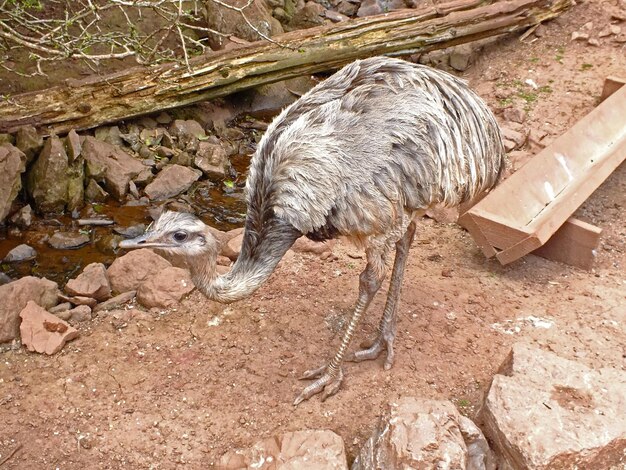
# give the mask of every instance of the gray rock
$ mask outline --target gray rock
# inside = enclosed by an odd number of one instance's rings
[[[123,147],[124,143],[123,137],[121,132],[118,126],[106,126],[102,127],[96,128],[94,133],[95,139],[117,147]]]
[[[89,136],[84,139],[82,151],[86,164],[86,175],[92,178],[98,182],[104,183],[105,189],[120,202],[127,193],[130,180],[136,177],[145,167],[140,161],[134,158],[119,148]]]
[[[59,291],[58,286],[55,282],[45,279],[28,276],[1,286],[0,287],[0,319],[0,343],[10,341],[19,336],[19,313],[26,306],[27,302],[32,300],[44,308],[50,308],[56,305],[58,301]]]
[[[146,228],[145,224],[136,224],[131,226],[125,227],[116,227],[112,230],[116,233],[126,238],[134,238],[144,233]]]
[[[95,180],[90,178],[85,191],[85,197],[87,201],[94,202],[101,202],[105,201],[108,196],[108,194]]]
[[[524,110],[520,108],[515,106],[510,106],[512,107],[505,108],[503,112],[503,118],[507,121],[509,121],[522,124],[521,123],[525,122],[527,114]]]
[[[389,11],[406,8],[406,4],[401,0],[363,0],[357,12],[357,16],[360,17],[371,16],[389,12]]]
[[[323,17],[325,10],[323,6],[313,1],[307,1],[304,6],[295,12],[289,23],[289,27],[292,29],[305,29],[318,26],[323,25],[324,21]]]
[[[12,203],[17,196],[21,188],[21,174],[25,171],[26,157],[22,151],[15,147],[9,144],[4,144],[0,146],[0,223],[2,223],[10,211]]]
[[[190,188],[193,183],[198,180],[202,173],[198,170],[178,165],[171,165],[161,171],[152,182],[147,185],[144,191],[147,197],[153,201],[163,200],[172,197],[176,196]]]
[[[188,270],[173,266],[164,269],[153,275],[145,279],[139,286],[137,290],[137,300],[143,305],[148,308],[170,308],[175,306],[188,294],[195,288]]]
[[[34,202],[36,210],[45,214],[63,212],[69,200],[68,190],[69,180],[69,163],[63,142],[55,135],[47,139],[41,152],[29,170],[27,176],[27,192]]]
[[[251,448],[227,452],[220,460],[218,467],[222,470],[242,470],[265,469],[269,470],[275,468],[299,470],[348,470],[344,443],[340,436],[329,430],[305,430],[303,431],[290,432],[257,442]],[[259,467],[259,462],[268,463]]]
[[[424,469],[495,470],[493,456],[485,439],[478,427],[470,420],[462,416],[451,402],[420,399],[406,396],[391,404],[381,417],[372,435],[361,449],[352,466],[352,470],[400,470],[412,468]]]
[[[461,72],[466,71],[471,66],[475,59],[477,52],[476,48],[469,44],[464,44],[454,47],[449,57],[449,65],[454,69]]]
[[[4,273],[0,272],[0,286],[5,285],[13,281],[14,280]]]
[[[92,310],[89,306],[85,305],[80,305],[68,311],[69,317],[69,323],[73,325],[87,321],[92,320]]]
[[[348,0],[341,0],[337,6],[337,12],[348,17],[352,17],[355,16],[359,8],[359,5]]]
[[[30,227],[32,223],[32,210],[30,205],[26,205],[20,209],[11,216],[10,221],[15,225],[23,229]]]
[[[69,311],[72,307],[71,303],[69,302],[63,302],[53,307],[46,309],[51,313],[57,315],[62,312]]]
[[[26,158],[26,163],[30,164],[42,149],[44,142],[43,137],[39,135],[33,126],[24,126],[19,128],[16,134],[16,139],[15,146],[25,154]]]
[[[25,261],[35,259],[37,255],[36,250],[26,244],[20,244],[8,252],[3,261],[8,263]]]
[[[93,313],[97,313],[106,311],[115,310],[132,301],[136,296],[136,291],[132,290],[132,291],[125,292],[109,299],[107,301],[100,303],[93,309]]]
[[[220,177],[225,175],[229,162],[227,158],[226,152],[222,146],[218,144],[214,144],[207,142],[200,142],[194,161],[195,166],[200,169],[203,173],[207,175]]]
[[[113,292],[122,293],[136,290],[141,282],[148,277],[166,268],[171,266],[171,263],[162,257],[147,249],[137,249],[130,252],[114,260],[110,267],[107,270],[107,275]]]
[[[485,434],[494,444],[494,448],[502,460],[500,468],[517,470],[526,469],[533,470],[566,469],[605,470],[626,468],[626,371],[606,368],[594,370],[576,362],[564,359],[552,353],[523,344],[515,344],[511,352],[492,381],[489,391],[479,415]]]
[[[335,11],[331,10],[327,10],[324,12],[324,16],[328,19],[335,23],[342,22],[349,20],[349,17],[345,15]]]
[[[48,243],[52,248],[59,249],[75,249],[80,247],[90,242],[90,237],[87,235],[79,233],[67,232],[55,232],[48,241]]]
[[[184,141],[185,145],[190,138],[194,138],[198,139],[206,137],[206,133],[201,124],[194,120],[186,120],[176,119],[170,126],[169,131],[171,135],[178,138],[179,142]]]
[[[64,141],[66,152],[68,156],[68,160],[70,164],[79,158],[81,154],[82,146],[80,137],[75,130],[71,130],[68,134]]]
[[[98,301],[103,301],[111,298],[111,287],[106,274],[106,267],[101,263],[91,263],[84,268],[84,271],[75,278],[68,281],[65,287],[65,291],[70,295],[77,296],[91,297]]]

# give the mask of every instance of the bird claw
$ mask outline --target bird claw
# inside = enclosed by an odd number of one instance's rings
[[[319,368],[310,370],[305,372],[302,377],[304,379],[317,378],[317,380],[305,388],[298,397],[294,400],[294,406],[299,405],[302,401],[307,400],[316,394],[322,392],[321,401],[325,401],[329,397],[337,393],[341,386],[343,375],[341,368],[335,371],[331,370],[326,366],[323,366]]]
[[[359,362],[367,360],[373,360],[379,357],[379,356],[385,349],[387,352],[387,356],[384,363],[384,369],[389,370],[392,368],[395,357],[393,346],[394,337],[392,335],[381,334],[373,341],[372,341],[370,346],[358,351],[356,351],[348,355],[345,360],[352,362]]]

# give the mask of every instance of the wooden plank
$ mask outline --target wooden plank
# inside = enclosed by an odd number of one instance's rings
[[[542,246],[541,242],[535,235],[528,237],[516,244],[497,253],[496,257],[501,264],[506,265],[522,257],[532,251]]]
[[[474,240],[482,251],[486,258],[490,258],[496,255],[497,251],[493,247],[482,231],[479,225],[474,221],[472,216],[464,214],[459,217],[458,223],[466,229],[471,235]]]
[[[607,98],[621,88],[626,82],[626,77],[608,76],[605,80],[603,87],[602,94],[601,92],[600,102],[604,101]]]
[[[574,218],[569,218],[554,235],[550,238],[550,240],[532,253],[550,260],[560,262],[587,270],[591,269],[596,257],[596,253],[600,240],[602,229]]]

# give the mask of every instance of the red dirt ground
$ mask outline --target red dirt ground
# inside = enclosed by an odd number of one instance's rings
[[[224,452],[282,432],[311,428],[331,429],[345,440],[350,461],[369,435],[382,408],[390,401],[406,395],[453,400],[466,415],[473,416],[493,375],[515,341],[530,342],[593,367],[606,366],[624,369],[626,362],[626,169],[623,164],[575,215],[604,229],[595,271],[589,272],[531,256],[505,267],[485,259],[470,236],[461,227],[424,220],[411,250],[400,308],[395,368],[386,373],[381,361],[344,365],[345,383],[339,394],[322,403],[317,396],[294,409],[291,402],[305,384],[296,378],[303,371],[328,360],[338,346],[340,333],[355,299],[359,273],[365,261],[351,257],[357,250],[343,243],[336,246],[337,259],[323,261],[314,256],[293,254],[283,261],[269,282],[248,300],[225,306],[207,300],[195,291],[177,310],[158,312],[129,311],[125,319],[102,315],[82,331],[82,336],[53,357],[32,354],[23,349],[0,354],[0,460],[19,447],[2,467],[7,469],[186,468],[212,468]],[[569,38],[590,20],[592,38],[610,22],[608,8],[616,3],[588,0],[545,26],[543,36],[523,43],[513,36],[489,45],[465,76],[496,111],[512,102],[528,108],[527,129],[548,131],[548,141],[567,129],[596,105],[606,75],[626,75],[626,45],[604,37],[598,47]],[[379,295],[359,330],[354,347],[375,330],[385,297]],[[547,90],[535,93],[523,83],[530,78]]]

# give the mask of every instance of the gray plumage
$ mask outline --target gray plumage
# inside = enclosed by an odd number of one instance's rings
[[[341,363],[357,323],[385,277],[389,253],[396,248],[396,259],[386,306],[378,337],[369,349],[352,355],[353,360],[373,359],[385,348],[387,352],[386,368],[393,362],[392,342],[395,335],[395,314],[406,257],[415,229],[414,218],[435,204],[458,205],[493,187],[501,176],[504,166],[504,150],[496,120],[483,101],[458,78],[441,71],[391,58],[377,57],[351,63],[314,88],[280,113],[268,128],[252,159],[246,186],[247,212],[242,250],[230,272],[219,278],[215,273],[217,246],[205,225],[190,216],[166,212],[141,239],[125,242],[122,247],[157,246],[188,258],[196,286],[211,298],[224,302],[231,302],[248,296],[266,280],[284,254],[300,235],[317,240],[346,236],[365,249],[368,263],[362,275],[358,302],[339,351],[329,365],[306,373],[305,377],[320,377],[296,399],[297,403],[326,388],[325,395],[335,394],[342,380]]]

